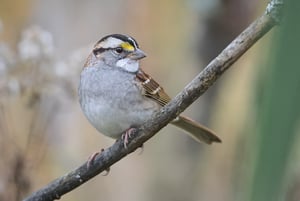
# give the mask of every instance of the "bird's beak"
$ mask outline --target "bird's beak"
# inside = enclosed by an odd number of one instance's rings
[[[137,48],[137,49],[133,51],[133,52],[128,55],[128,58],[135,60],[139,60],[147,56],[146,55],[142,50],[141,50]]]

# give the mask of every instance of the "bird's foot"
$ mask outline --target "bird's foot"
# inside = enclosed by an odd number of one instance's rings
[[[133,133],[136,132],[137,129],[135,128],[128,128],[130,129],[126,130],[124,134],[122,134],[121,139],[122,139],[124,144],[124,148],[127,148],[127,144],[129,143],[129,139],[131,138]]]

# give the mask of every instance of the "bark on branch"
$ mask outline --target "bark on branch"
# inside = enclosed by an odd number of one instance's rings
[[[127,148],[124,148],[123,142],[119,140],[96,157],[93,164],[88,169],[86,163],[65,175],[58,178],[39,190],[33,193],[28,197],[23,200],[26,201],[49,201],[57,199],[81,185],[100,173],[108,169],[112,165],[130,153],[134,151],[182,112],[198,98],[240,57],[263,36],[280,21],[283,4],[283,0],[272,0],[268,5],[264,14],[252,23],[213,60],[208,64],[206,68],[191,81],[171,102],[161,109],[161,111],[139,128],[127,146]]]

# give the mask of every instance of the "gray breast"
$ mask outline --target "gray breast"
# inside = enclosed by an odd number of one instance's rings
[[[117,138],[127,129],[131,127],[138,126],[153,115],[160,107],[157,103],[148,98],[141,95],[141,90],[136,83],[134,74],[125,72],[121,70],[115,69],[113,70],[109,68],[105,69],[90,67],[84,69],[81,75],[81,79],[79,88],[80,104],[86,116],[93,125],[102,133],[113,138]]]

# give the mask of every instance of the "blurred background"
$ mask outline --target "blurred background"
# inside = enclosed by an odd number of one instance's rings
[[[85,60],[94,43],[107,34],[116,33],[124,33],[133,36],[148,56],[142,62],[143,69],[154,77],[170,95],[174,96],[214,58],[223,48],[264,11],[268,1],[249,0],[188,0],[184,1],[132,0],[90,0],[86,1],[32,0],[0,0],[0,201],[19,200],[85,162],[92,153],[111,146],[114,141],[98,133],[86,120],[78,104],[77,89],[80,73]],[[146,143],[142,154],[134,153],[128,156],[113,166],[108,176],[98,176],[75,190],[62,197],[62,201],[93,200],[149,201],[154,200],[228,201],[237,200],[300,200],[300,184],[299,137],[299,107],[300,97],[299,69],[295,60],[296,46],[299,42],[299,28],[294,23],[285,25],[282,33],[278,28],[267,35],[252,48],[196,102],[185,113],[214,130],[224,142],[210,146],[197,143],[172,126],[168,126]],[[298,19],[291,11],[286,18]]]

